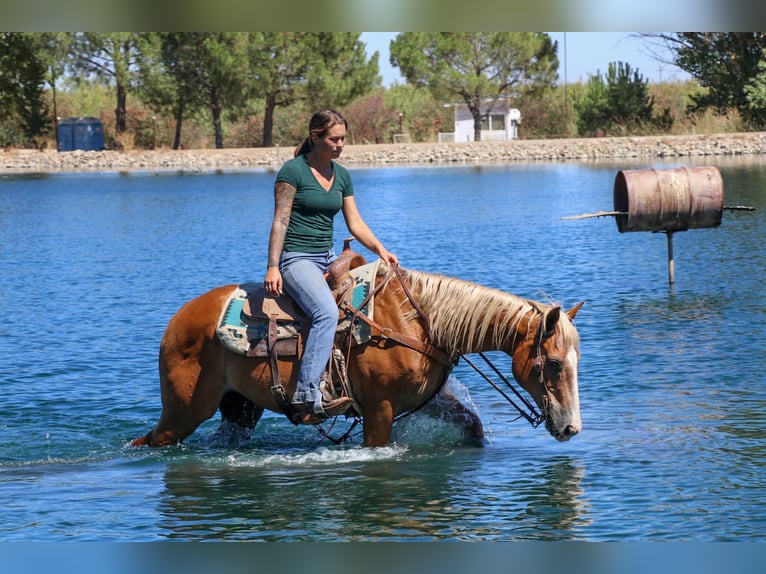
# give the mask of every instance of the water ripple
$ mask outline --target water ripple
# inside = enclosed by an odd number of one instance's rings
[[[766,398],[761,374],[766,370],[764,287],[766,176],[758,166],[738,165],[733,158],[722,163],[728,203],[757,206],[755,214],[725,214],[721,228],[675,234],[676,286],[667,286],[665,237],[647,233],[619,234],[611,220],[561,221],[563,216],[609,209],[615,163],[505,165],[465,167],[354,169],[357,199],[365,219],[407,267],[445,273],[532,298],[558,301],[567,306],[586,301],[576,320],[581,337],[580,383],[583,432],[564,445],[525,424],[487,383],[461,363],[454,371],[455,382],[483,419],[488,439],[483,449],[464,443],[457,429],[419,413],[396,426],[391,447],[364,450],[359,434],[342,447],[323,443],[313,429],[295,428],[278,415],[266,414],[250,440],[219,432],[216,418],[204,424],[181,446],[153,450],[128,446],[156,422],[160,409],[156,362],[158,345],[168,319],[183,302],[219,284],[261,279],[271,217],[273,174],[255,172],[161,178],[100,174],[4,179],[0,188],[0,294],[5,316],[0,328],[0,491],[7,502],[0,528],[2,540],[227,540],[300,541],[443,540],[499,541],[520,540],[763,540],[766,512],[762,480],[766,459]],[[501,370],[510,372],[510,360],[499,355]],[[336,240],[348,232],[339,219]]]

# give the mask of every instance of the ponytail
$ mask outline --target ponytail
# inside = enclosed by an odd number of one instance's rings
[[[294,157],[298,157],[298,156],[309,152],[312,147],[311,138],[307,137],[295,148],[294,153]]]

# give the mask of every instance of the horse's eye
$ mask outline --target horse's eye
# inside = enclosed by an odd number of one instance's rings
[[[556,359],[548,358],[546,361],[547,366],[555,373],[557,374],[562,371],[563,365],[562,361]]]

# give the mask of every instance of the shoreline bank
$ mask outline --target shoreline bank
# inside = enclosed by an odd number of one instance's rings
[[[615,137],[571,139],[493,141],[484,142],[350,145],[344,149],[340,163],[351,166],[464,165],[505,162],[551,161],[555,162],[628,158],[656,158],[759,155],[766,153],[766,132],[670,136]],[[123,152],[111,151],[77,151],[67,152],[24,150],[7,150],[0,152],[0,174],[17,174],[116,171],[174,171],[204,173],[218,170],[277,169],[293,155],[293,148],[275,147],[269,148],[250,148],[175,150],[166,149]]]

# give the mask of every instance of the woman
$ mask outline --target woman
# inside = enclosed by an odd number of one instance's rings
[[[311,329],[306,339],[295,392],[291,402],[303,424],[314,424],[330,416],[336,416],[346,411],[352,403],[350,397],[332,398],[327,390],[320,388],[320,378],[330,358],[338,320],[338,308],[324,277],[325,271],[336,257],[333,247],[333,223],[335,214],[341,209],[349,231],[364,246],[389,264],[399,264],[396,255],[387,251],[361,217],[355,201],[353,185],[347,170],[333,161],[339,157],[345,144],[347,121],[339,112],[327,108],[314,114],[309,123],[309,135],[295,150],[294,159],[287,161],[278,173],[274,187],[275,208],[269,243],[267,271],[264,284],[268,293],[275,296],[286,291],[312,320]]]

